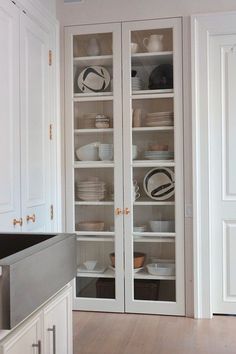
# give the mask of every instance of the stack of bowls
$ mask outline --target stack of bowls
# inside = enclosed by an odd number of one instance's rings
[[[77,158],[81,161],[97,161],[99,160],[98,153],[98,149],[99,143],[97,142],[93,142],[95,143],[88,144],[81,147],[75,150],[77,151],[75,151]]]
[[[95,124],[96,128],[101,129],[105,129],[110,127],[110,118],[104,115],[100,114],[99,113],[96,117]]]
[[[137,91],[142,89],[142,82],[140,78],[135,76],[136,77],[132,77],[131,79],[132,87],[132,91]]]
[[[97,201],[102,200],[105,198],[106,188],[106,183],[102,181],[98,181],[100,180],[98,179],[94,180],[90,180],[82,181],[76,183],[75,187],[76,193],[78,198],[85,201]]]
[[[113,144],[100,144],[99,147],[99,151],[98,153],[100,160],[105,161],[112,161],[113,159]]]
[[[145,122],[146,126],[150,127],[163,126],[172,126],[173,124],[173,120],[174,116],[173,112],[156,112],[152,113],[148,113],[145,119]]]

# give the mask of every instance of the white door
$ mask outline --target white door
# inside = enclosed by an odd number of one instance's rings
[[[44,331],[45,331],[44,335],[45,345],[44,352],[48,354],[72,354],[72,297],[72,290],[67,290],[64,294],[57,299],[46,308],[44,314],[45,314]]]
[[[0,105],[1,109],[0,126],[0,164],[1,168],[0,177],[0,231],[12,231],[16,232],[21,230],[20,224],[21,220],[20,207],[20,151],[19,147],[20,143],[19,120],[19,38],[17,34],[19,31],[19,11],[15,5],[11,2],[3,1],[0,5],[0,68]],[[14,225],[14,219],[17,224]]]
[[[41,321],[42,321],[40,316],[36,316],[26,325],[20,330],[16,331],[17,333],[10,338],[6,342],[2,347],[2,354],[31,354],[42,353],[42,328]]]
[[[176,19],[164,20],[142,21],[124,23],[122,28],[123,42],[123,85],[124,169],[124,192],[125,264],[125,308],[127,312],[154,313],[158,314],[179,315],[185,315],[184,270],[184,238],[183,189],[183,145],[182,88],[182,56],[181,19]],[[161,178],[165,178],[165,182],[160,182]],[[160,80],[160,76],[165,78]]]
[[[229,34],[227,35],[216,35],[210,37],[209,68],[209,87],[210,145],[210,185],[211,207],[210,225],[212,252],[212,313],[236,314],[236,203],[236,160],[235,156],[236,148],[236,102],[235,98],[236,86],[236,34]]]
[[[49,36],[45,31],[23,13],[22,12],[20,19],[21,24],[20,41],[21,48],[20,52],[21,66],[20,70],[21,84],[21,175],[22,200],[22,215],[24,222],[24,231],[30,231],[34,232],[45,231],[50,231],[50,150],[49,127]]]

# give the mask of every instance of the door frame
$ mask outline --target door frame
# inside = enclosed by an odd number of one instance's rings
[[[211,267],[211,227],[210,182],[209,178],[210,160],[210,136],[209,125],[210,121],[209,110],[209,93],[208,89],[209,85],[208,78],[209,71],[208,67],[209,63],[209,36],[216,35],[220,35],[236,33],[236,12],[226,12],[228,13],[205,14],[195,15],[191,16],[191,34],[192,78],[192,131],[193,151],[192,155],[193,163],[193,242],[194,264],[194,318],[212,318],[213,314],[212,305],[212,293],[211,284],[212,280]]]

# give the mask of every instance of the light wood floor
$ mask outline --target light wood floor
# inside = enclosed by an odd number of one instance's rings
[[[159,316],[124,314],[96,313],[82,312],[74,312],[74,354],[236,354],[236,317],[220,316],[215,317],[211,320],[196,320],[187,318]]]

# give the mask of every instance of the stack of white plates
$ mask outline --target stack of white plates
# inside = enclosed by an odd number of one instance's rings
[[[168,151],[145,151],[144,154],[144,158],[150,160],[166,160],[173,159],[174,157],[174,152]]]
[[[75,189],[78,198],[85,201],[97,201],[102,200],[105,198],[106,188],[106,183],[98,180],[94,181],[86,180],[88,181],[83,181],[76,183]]]
[[[88,113],[83,115],[83,119],[82,128],[86,129],[90,129],[95,128],[95,122],[96,116],[99,114],[97,113]]]
[[[173,124],[173,120],[174,116],[173,112],[156,112],[152,113],[148,113],[145,119],[145,122],[146,126],[150,127],[161,126],[172,126]]]
[[[137,91],[142,89],[142,82],[140,78],[138,77],[132,77],[131,80],[132,85],[132,89],[133,91]]]

